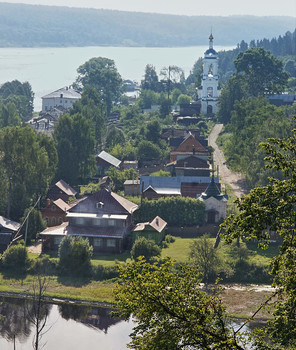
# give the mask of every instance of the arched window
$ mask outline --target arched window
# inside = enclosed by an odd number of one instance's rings
[[[63,220],[60,216],[58,219],[58,223],[61,224],[63,223]]]
[[[56,218],[54,217],[52,217],[51,222],[52,225],[55,225],[56,223]]]

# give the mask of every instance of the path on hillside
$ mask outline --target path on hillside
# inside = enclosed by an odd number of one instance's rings
[[[219,148],[216,143],[217,137],[221,132],[223,128],[223,124],[216,124],[213,128],[211,132],[208,137],[208,145],[214,149],[213,157],[215,166],[216,168],[218,165],[219,175],[222,182],[231,186],[233,190],[235,196],[240,197],[247,193],[245,181],[242,174],[231,171],[226,165],[226,161],[223,152]]]

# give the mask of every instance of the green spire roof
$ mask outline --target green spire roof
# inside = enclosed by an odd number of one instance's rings
[[[221,193],[216,184],[214,180],[214,177],[212,177],[211,182],[207,188],[204,193],[202,193],[200,197],[204,200],[209,199],[207,198],[213,197],[217,199],[218,200],[223,200],[224,198],[227,199],[227,196],[225,196]]]

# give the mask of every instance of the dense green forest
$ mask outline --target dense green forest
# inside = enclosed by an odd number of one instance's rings
[[[147,13],[136,13],[119,11],[86,9],[46,6],[0,3],[0,47],[49,47],[72,46],[94,46],[98,45],[119,46],[176,46],[207,45],[207,38],[212,27],[217,38],[216,45],[235,45],[243,39],[249,41],[255,38],[272,38],[280,33],[284,33],[289,30],[294,30],[296,20],[292,17],[272,17],[238,16],[221,17],[213,16],[188,16],[166,15]]]

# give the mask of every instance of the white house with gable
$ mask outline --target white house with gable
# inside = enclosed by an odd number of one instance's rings
[[[53,108],[61,106],[67,110],[71,108],[75,102],[81,98],[81,94],[75,90],[71,88],[67,87],[64,87],[49,94],[42,97],[42,112],[47,112],[53,109]]]

